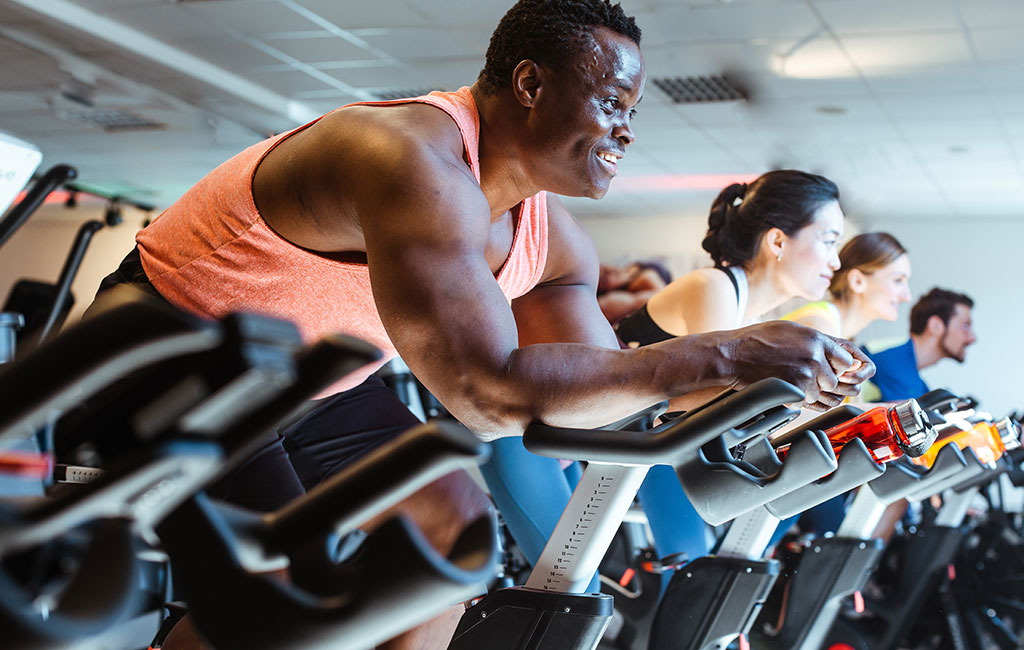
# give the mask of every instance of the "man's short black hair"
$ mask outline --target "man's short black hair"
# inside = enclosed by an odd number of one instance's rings
[[[961,304],[971,309],[974,305],[974,301],[965,294],[943,289],[936,287],[920,298],[911,310],[910,319],[910,330],[912,334],[920,334],[924,332],[930,317],[938,316],[947,326],[957,304]]]
[[[639,45],[641,32],[634,19],[626,15],[619,3],[613,4],[608,0],[520,0],[503,17],[492,35],[479,81],[484,90],[494,93],[510,82],[513,71],[520,62],[527,59],[558,69],[567,65],[586,44],[595,28],[604,27],[627,37]]]

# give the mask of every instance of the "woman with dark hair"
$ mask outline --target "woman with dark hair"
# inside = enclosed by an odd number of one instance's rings
[[[873,232],[859,235],[847,242],[839,253],[841,266],[832,279],[829,289],[831,300],[810,303],[788,314],[784,318],[812,327],[827,334],[852,339],[875,320],[896,321],[900,304],[910,301],[911,296],[909,288],[910,262],[906,250],[894,236],[884,232]]]
[[[688,334],[740,328],[758,321],[764,314],[796,296],[816,301],[823,297],[840,265],[836,245],[842,235],[844,217],[838,202],[840,192],[833,182],[821,176],[794,170],[779,170],[766,173],[749,184],[733,184],[721,191],[712,206],[703,248],[710,253],[715,266],[694,270],[669,284],[637,312],[620,322],[616,330],[621,340],[633,348]],[[638,494],[649,521],[660,558],[684,553],[692,560],[707,554],[710,547],[707,529],[685,495],[673,468],[653,466]],[[704,391],[673,400],[673,408],[684,409],[703,402],[715,392]]]
[[[842,233],[843,215],[838,203],[839,191],[833,182],[821,176],[793,170],[779,170],[766,173],[750,184],[733,184],[722,191],[712,205],[708,222],[709,228],[702,245],[714,260],[714,266],[693,271],[676,280],[651,298],[645,306],[619,324],[617,331],[623,342],[634,347],[693,333],[735,328],[752,323],[765,313],[794,297],[816,300],[823,296],[839,264],[835,246]]]

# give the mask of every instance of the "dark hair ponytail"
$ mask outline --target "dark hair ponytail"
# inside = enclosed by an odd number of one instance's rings
[[[724,189],[715,200],[709,214],[708,231],[701,245],[719,266],[741,266],[752,260],[757,253],[762,235],[772,228],[778,228],[791,236],[813,221],[815,212],[823,205],[839,199],[839,191],[835,183],[824,177],[796,170],[778,170],[765,173],[750,184],[733,184]]]

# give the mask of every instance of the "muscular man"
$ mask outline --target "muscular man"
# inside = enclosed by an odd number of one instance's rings
[[[960,363],[964,362],[966,348],[976,341],[971,320],[971,310],[974,303],[967,295],[939,288],[934,288],[918,300],[910,312],[910,339],[905,343],[870,355],[878,368],[872,382],[880,393],[879,401],[895,401],[918,397],[929,390],[919,371],[933,365],[946,358],[953,359]]]
[[[295,320],[307,340],[335,330],[358,336],[401,358],[456,418],[484,438],[519,435],[531,421],[578,427],[599,426],[666,398],[711,386],[742,386],[767,376],[781,377],[805,389],[808,403],[822,407],[837,404],[873,372],[870,362],[853,345],[793,324],[777,322],[733,331],[684,337],[635,350],[620,350],[594,296],[599,271],[595,247],[554,194],[600,198],[605,194],[634,135],[630,125],[644,89],[645,69],[635,22],[607,0],[522,0],[505,15],[491,39],[483,71],[473,87],[409,100],[344,107],[294,131],[252,146],[211,172],[138,236],[138,248],[108,281],[141,284],[188,311],[213,316],[244,308]],[[358,379],[338,385],[313,414],[284,433],[290,462],[279,445],[266,449],[221,486],[222,496],[258,507],[274,507],[336,470],[409,426],[379,385],[360,383],[375,368],[367,368]],[[443,552],[486,502],[462,474],[444,478],[400,506]],[[449,616],[395,641],[393,647],[445,647],[456,619]]]

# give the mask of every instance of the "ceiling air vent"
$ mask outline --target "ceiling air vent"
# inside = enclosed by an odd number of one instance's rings
[[[652,83],[675,103],[697,103],[735,101],[749,99],[745,90],[735,85],[725,75],[712,75],[708,76],[674,77],[653,78]]]
[[[121,109],[113,108],[62,108],[57,111],[58,117],[65,120],[97,126],[108,132],[115,132],[129,130],[157,130],[166,128],[166,124],[155,122]]]
[[[418,89],[399,89],[379,89],[371,92],[379,101],[386,101],[416,97],[425,95],[434,90],[441,90],[436,88]]]

